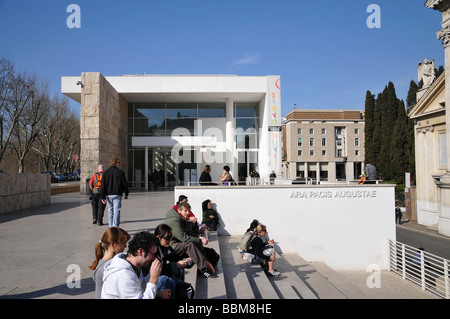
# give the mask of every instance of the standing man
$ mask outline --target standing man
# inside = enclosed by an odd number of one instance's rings
[[[111,157],[110,162],[110,167],[104,173],[100,192],[101,194],[102,201],[104,204],[108,203],[108,217],[109,227],[119,227],[120,221],[120,215],[122,198],[122,194],[125,193],[125,199],[127,199],[129,194],[128,183],[124,172],[119,168],[120,162],[117,157]]]
[[[369,159],[366,159],[365,162],[366,167],[365,165],[366,182],[364,183],[369,184],[375,184],[377,179],[377,172],[375,166],[372,165]]]
[[[98,167],[98,172],[92,175],[89,185],[93,193],[91,202],[92,208],[93,220],[93,224],[97,224],[99,226],[103,225],[103,221],[104,211],[106,206],[101,199],[100,194],[100,190],[102,182],[104,166],[100,164]]]
[[[398,204],[397,207],[395,209],[396,223],[400,224],[401,226],[402,222],[401,221],[402,217],[402,213],[400,208]]]

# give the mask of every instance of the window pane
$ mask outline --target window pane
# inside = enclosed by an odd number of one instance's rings
[[[240,118],[236,119],[236,129],[238,129],[240,128],[244,130],[245,131],[250,128],[258,129],[258,121],[256,118],[238,119]]]
[[[164,103],[149,103],[141,104],[143,103],[139,104],[135,104],[134,118],[135,117],[139,117],[144,118],[155,117],[164,118],[165,116],[165,107]]]
[[[251,149],[258,148],[258,134],[236,134],[236,148],[239,149]]]
[[[135,119],[134,120],[134,133],[140,134],[159,135],[164,135],[165,129],[164,119],[143,119],[137,118]]]
[[[198,117],[225,117],[225,103],[199,103],[198,106]]]
[[[236,103],[235,110],[235,117],[259,117],[258,112],[259,104],[257,103]]]
[[[166,121],[167,128],[166,135],[170,136],[173,130],[177,128],[186,128],[192,135],[194,132],[194,120],[196,119],[188,119],[172,118],[168,118]]]
[[[196,118],[197,116],[197,104],[195,103],[167,103],[167,108],[166,113],[167,118]]]

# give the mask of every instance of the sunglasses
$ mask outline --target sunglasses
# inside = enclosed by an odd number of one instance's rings
[[[171,240],[173,236],[171,235],[165,235],[167,236],[163,236],[160,238],[167,240]]]

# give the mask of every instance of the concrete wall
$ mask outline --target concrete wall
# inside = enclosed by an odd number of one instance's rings
[[[50,203],[50,198],[51,184],[50,175],[46,174],[0,174],[0,214],[38,206],[49,205]]]
[[[396,240],[394,211],[395,205],[394,185],[368,185],[342,186],[338,185],[322,186],[281,186],[233,187],[175,187],[174,202],[182,195],[187,195],[194,214],[202,221],[202,200],[211,199],[216,206],[221,218],[223,227],[219,229],[219,235],[239,235],[244,233],[254,218],[267,226],[269,236],[275,240],[284,253],[297,253],[309,262],[324,262],[334,269],[359,270],[366,270],[369,265],[376,264],[382,269],[388,269],[388,239]]]

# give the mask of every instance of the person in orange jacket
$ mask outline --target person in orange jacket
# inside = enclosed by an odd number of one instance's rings
[[[97,172],[93,174],[89,182],[89,185],[92,192],[92,197],[91,201],[92,209],[93,220],[93,224],[97,224],[99,226],[103,226],[103,219],[104,213],[106,206],[102,201],[100,195],[100,191],[103,175],[103,165],[99,164]]]

